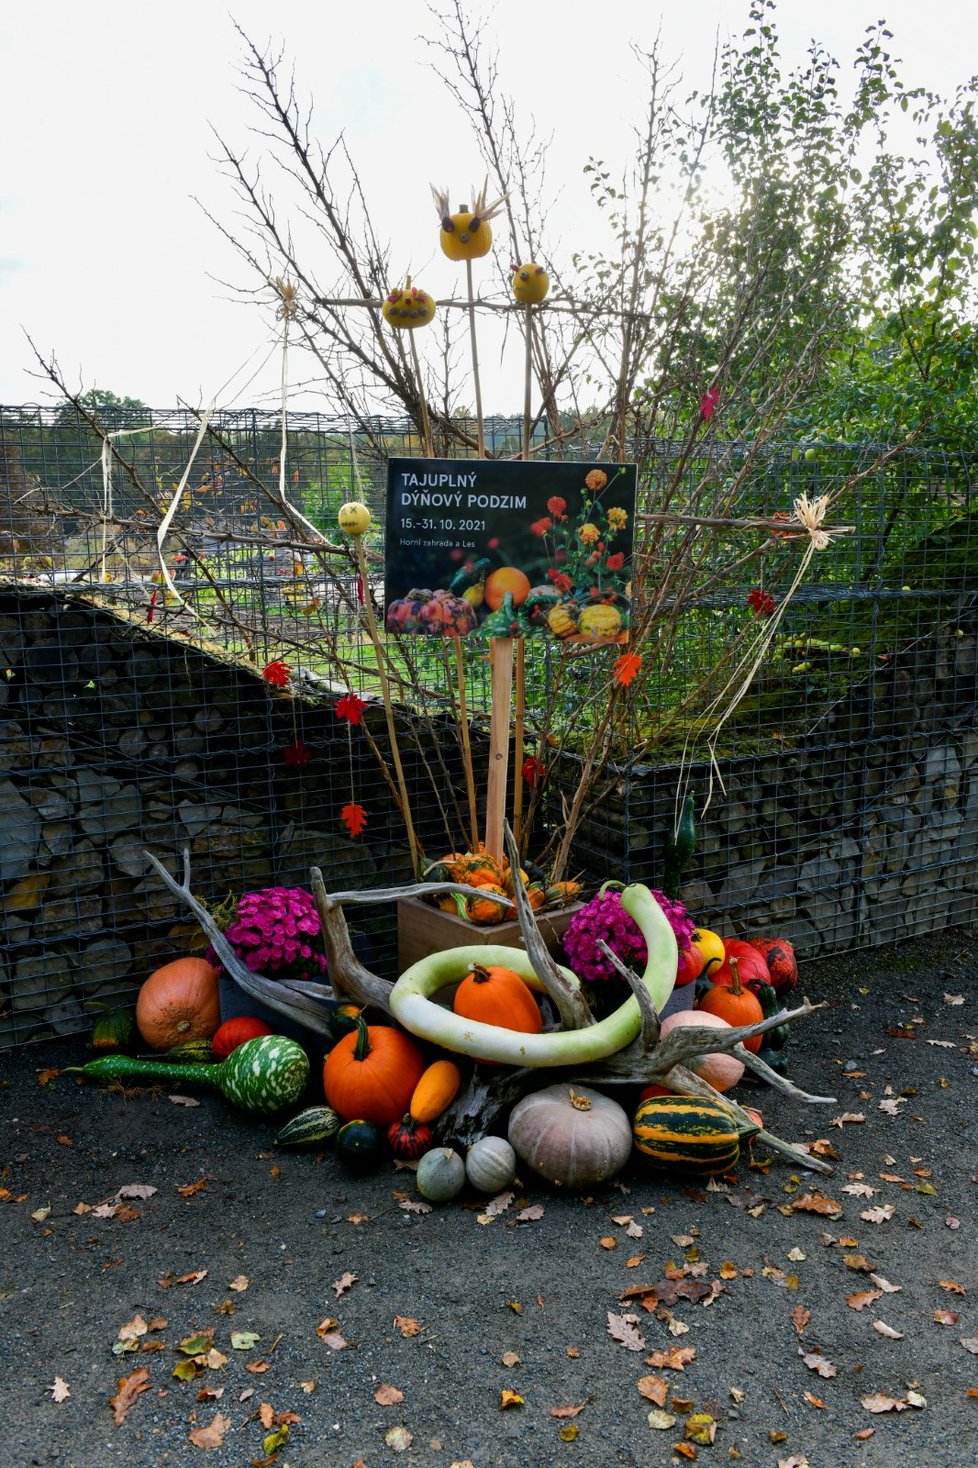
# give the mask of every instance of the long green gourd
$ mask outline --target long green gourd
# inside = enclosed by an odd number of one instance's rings
[[[431,955],[410,966],[394,985],[389,1002],[395,1018],[408,1032],[454,1052],[515,1066],[548,1067],[588,1063],[612,1055],[630,1043],[641,1030],[641,1012],[634,994],[603,1021],[581,1029],[532,1035],[466,1019],[433,1002],[431,997],[448,984],[460,980],[474,963],[510,967],[533,988],[542,989],[525,951],[497,945],[459,947]],[[665,914],[647,887],[635,883],[622,891],[622,906],[637,924],[647,945],[648,959],[642,979],[660,1013],[674,988],[678,959],[677,940]],[[567,969],[561,971],[577,986],[580,980]]]
[[[63,1073],[76,1073],[94,1080],[162,1080],[183,1084],[190,1081],[217,1086],[228,1101],[242,1110],[256,1114],[270,1114],[292,1104],[302,1095],[309,1077],[309,1060],[301,1046],[287,1037],[270,1035],[246,1041],[222,1062],[215,1064],[185,1063],[135,1059],[117,1054],[102,1056],[79,1067],[65,1067]]]

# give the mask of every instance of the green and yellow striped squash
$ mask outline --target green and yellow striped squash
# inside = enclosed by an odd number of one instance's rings
[[[719,1175],[732,1169],[738,1162],[741,1141],[757,1133],[758,1127],[741,1128],[723,1104],[707,1099],[679,1095],[649,1098],[638,1107],[633,1126],[634,1144],[648,1164],[659,1170],[701,1175]]]
[[[342,1124],[341,1117],[331,1108],[322,1104],[305,1109],[289,1120],[276,1135],[275,1142],[277,1146],[298,1148],[307,1147],[323,1147],[332,1144]]]

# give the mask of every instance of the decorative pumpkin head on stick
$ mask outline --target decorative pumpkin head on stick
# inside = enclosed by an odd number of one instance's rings
[[[474,196],[473,206],[463,205],[453,214],[450,209],[448,192],[439,190],[432,186],[432,193],[441,225],[440,244],[443,252],[450,260],[463,261],[481,258],[488,254],[492,241],[491,219],[497,215],[504,202],[504,196],[488,204],[486,198],[488,183],[487,179],[480,192]]]

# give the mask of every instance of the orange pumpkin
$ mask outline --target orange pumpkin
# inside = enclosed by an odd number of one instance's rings
[[[511,566],[503,566],[492,572],[488,577],[485,584],[485,604],[492,612],[502,607],[505,595],[509,593],[512,597],[514,606],[520,606],[527,598],[531,590],[530,580],[521,569]]]
[[[540,1033],[542,1028],[541,1013],[532,992],[520,976],[510,969],[501,965],[484,966],[476,964],[469,971],[456,991],[453,1002],[453,1012],[466,1018],[524,1033]]]
[[[732,1026],[737,1027],[758,1023],[764,1019],[764,1014],[760,1001],[755,994],[741,986],[738,970],[739,962],[735,955],[731,955],[728,961],[732,972],[732,979],[730,985],[717,984],[708,989],[698,1003],[697,1012],[708,1013],[718,1016]],[[747,1050],[756,1053],[761,1047],[763,1036],[757,1035],[742,1042]]]
[[[362,1016],[358,1017],[356,1030],[340,1039],[326,1057],[323,1068],[323,1082],[326,1102],[345,1119],[360,1119],[388,1127],[407,1113],[415,1087],[426,1069],[421,1050],[407,1034],[390,1026],[368,1026]]]
[[[162,1051],[193,1041],[211,1039],[221,1024],[218,971],[200,957],[185,957],[166,964],[152,973],[142,985],[136,1004],[136,1023],[142,1038],[151,1049]]]

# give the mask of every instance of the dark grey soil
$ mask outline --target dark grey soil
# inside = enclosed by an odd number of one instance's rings
[[[652,1373],[669,1379],[670,1395],[718,1418],[714,1445],[695,1448],[697,1463],[854,1468],[971,1468],[978,1460],[978,1359],[960,1342],[978,1337],[974,998],[975,934],[961,931],[807,967],[800,990],[830,1006],[795,1028],[790,1071],[799,1086],[838,1097],[832,1106],[802,1107],[763,1088],[742,1087],[775,1132],[794,1140],[828,1139],[838,1155],[833,1178],[818,1180],[776,1160],[767,1174],[744,1167],[726,1195],[652,1180],[637,1168],[591,1198],[561,1196],[526,1177],[518,1196],[544,1207],[536,1221],[515,1222],[518,1203],[489,1223],[472,1197],[422,1216],[402,1210],[395,1190],[414,1196],[412,1174],[388,1169],[362,1180],[341,1172],[332,1157],[275,1153],[273,1124],[249,1124],[207,1093],[195,1109],[172,1103],[165,1092],[112,1093],[62,1075],[39,1086],[38,1071],[84,1060],[81,1044],[48,1044],[0,1059],[0,1313],[3,1347],[0,1465],[99,1468],[201,1464],[237,1468],[265,1458],[259,1406],[299,1415],[274,1462],[281,1468],[398,1464],[603,1468],[678,1463],[686,1414],[666,1431],[652,1430],[637,1380]],[[619,1297],[628,1287],[661,1281],[666,1265],[687,1263],[690,1234],[711,1281],[727,1260],[739,1271],[709,1307],[680,1298],[671,1311],[686,1333]],[[226,1360],[185,1384],[172,1376],[180,1340],[206,1330]],[[137,1316],[167,1323],[139,1339],[164,1348],[113,1356],[120,1329]],[[150,1384],[116,1426],[109,1403],[120,1379],[144,1367]],[[897,1290],[854,1310],[846,1297],[878,1286],[845,1261],[858,1253]],[[630,1352],[607,1332],[609,1313],[635,1313],[647,1349]],[[87,1212],[132,1183],[158,1190],[113,1218]],[[650,1351],[693,1346],[696,1358],[681,1372],[644,1365]],[[836,1218],[789,1208],[813,1184],[843,1208]],[[200,1448],[188,1439],[218,1413],[228,1419],[223,1446]],[[874,1416],[860,1400],[878,1393],[906,1403],[908,1390],[927,1403]],[[331,1316],[348,1346],[332,1351],[316,1331]],[[382,1384],[398,1388],[402,1402],[379,1406],[373,1395]],[[399,1453],[384,1438],[397,1425],[414,1436]],[[865,1221],[859,1214],[880,1205],[894,1209],[888,1222]],[[255,1332],[252,1349],[233,1349],[231,1331]],[[415,1317],[421,1333],[402,1337],[394,1317]],[[805,1365],[801,1352],[822,1354],[828,1377]],[[872,1198],[842,1191],[855,1180],[875,1188]],[[631,1215],[644,1232],[636,1239],[616,1220]],[[339,1296],[332,1286],[348,1270],[357,1280]],[[58,1403],[49,1391],[57,1376],[71,1393]],[[552,1408],[583,1405],[577,1417],[554,1417]],[[206,1187],[186,1197],[179,1190],[203,1178]],[[503,1410],[505,1389],[525,1400]],[[901,1334],[896,1340],[877,1333],[875,1321]],[[848,1111],[866,1121],[831,1124]],[[172,1281],[205,1270],[197,1284]]]

